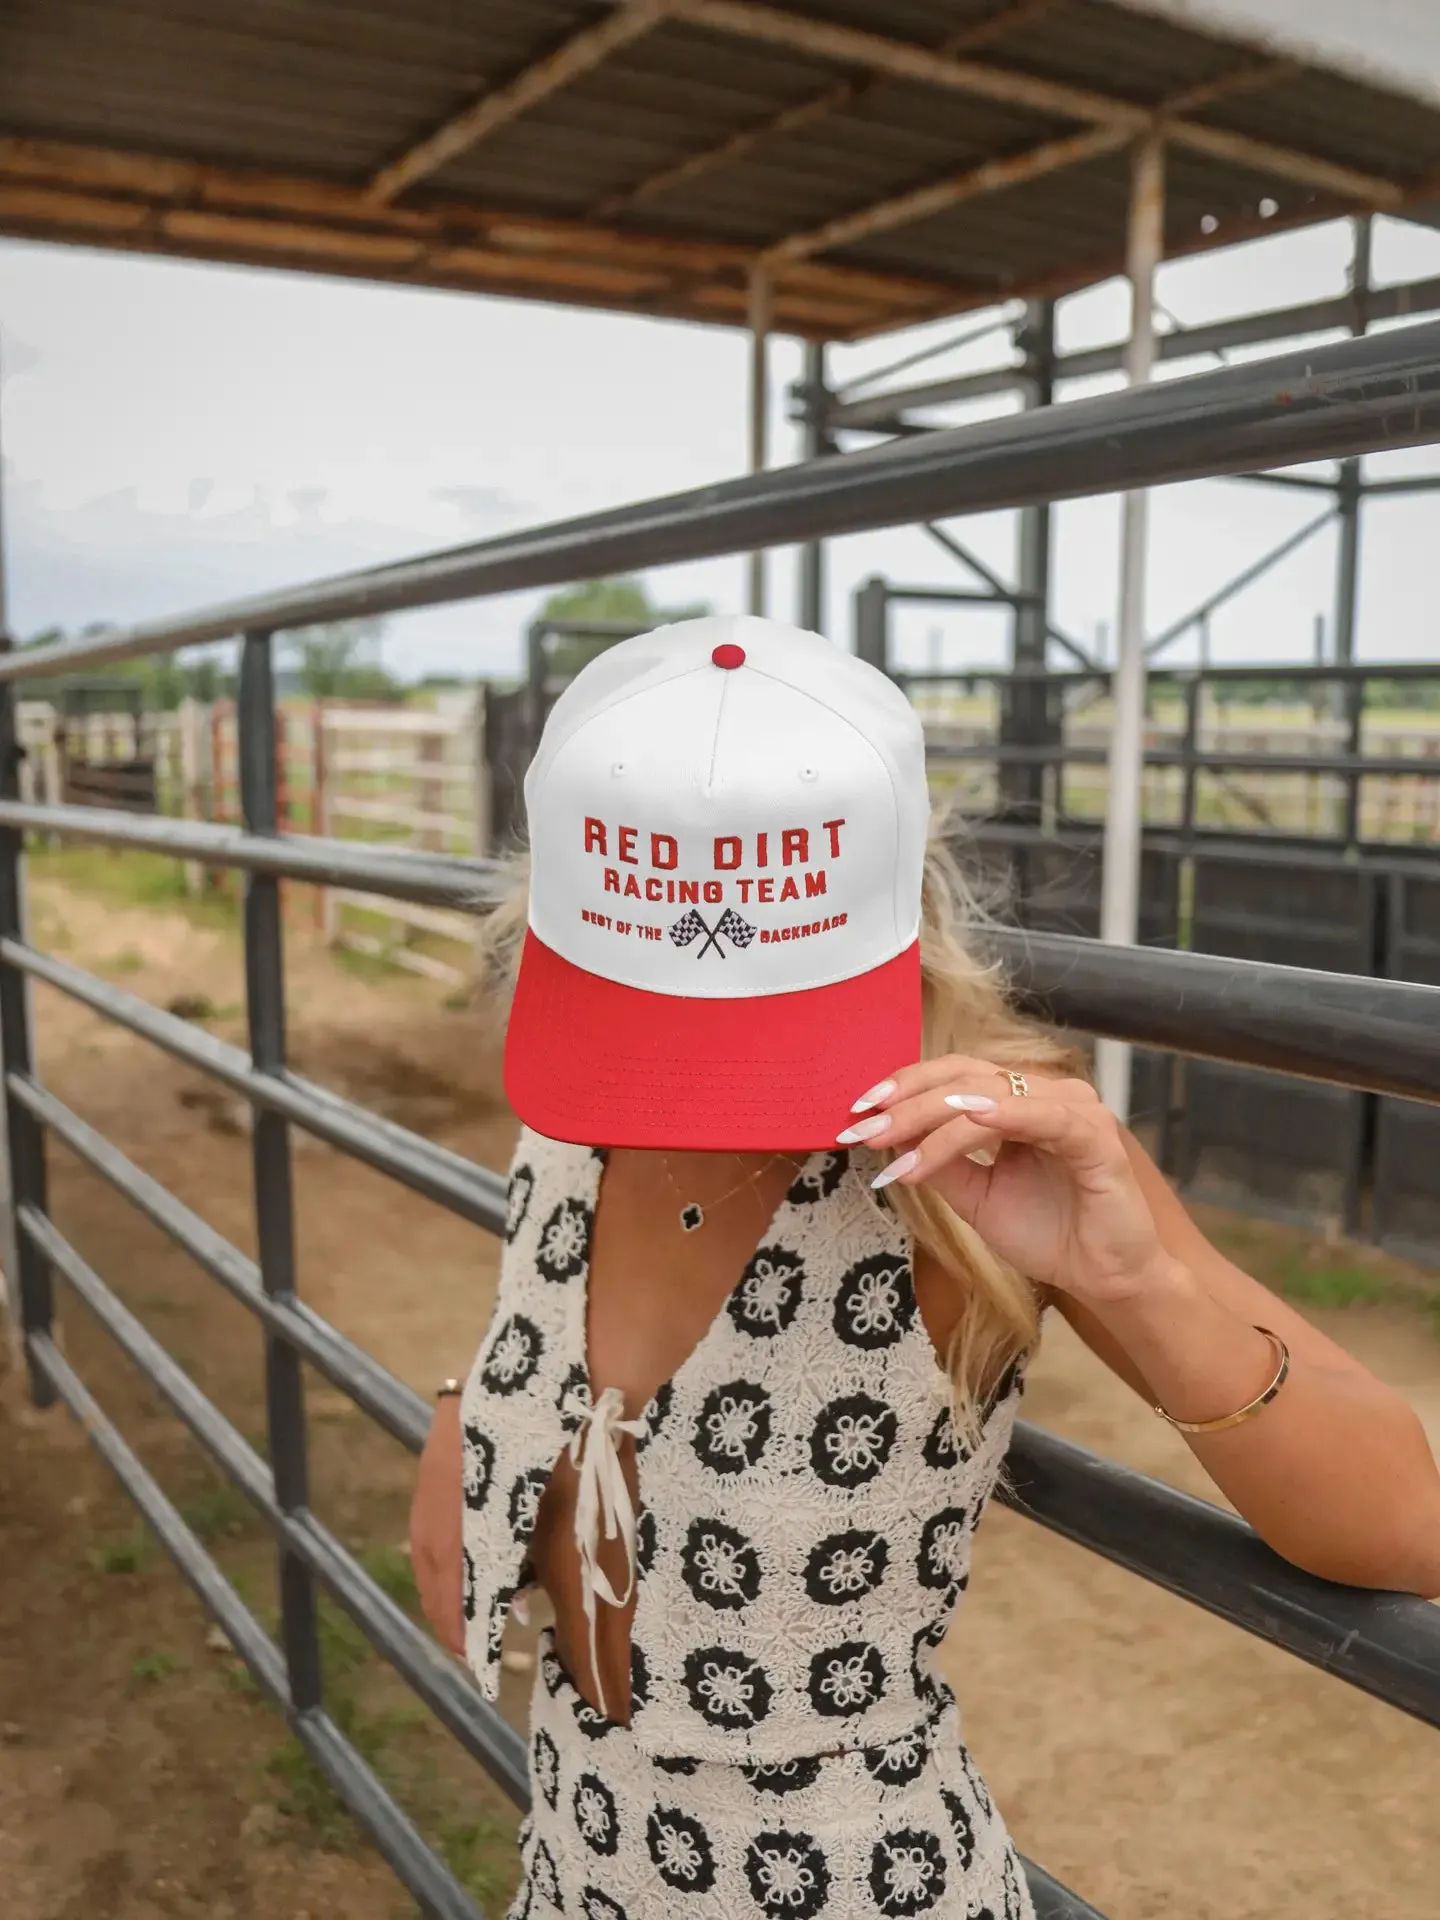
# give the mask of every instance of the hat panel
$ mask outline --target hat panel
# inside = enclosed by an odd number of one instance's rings
[[[892,780],[884,761],[850,725],[807,696],[743,670],[674,680],[628,698],[576,730],[554,758],[532,804],[531,928],[557,954],[605,978],[652,992],[699,998],[745,997],[796,991],[853,976],[886,962],[915,936],[895,913],[896,818]]]

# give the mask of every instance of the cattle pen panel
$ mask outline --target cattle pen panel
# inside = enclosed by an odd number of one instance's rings
[[[494,876],[487,862],[278,833],[272,636],[320,620],[568,581],[623,565],[646,566],[945,514],[1440,438],[1440,327],[1427,327],[937,435],[865,456],[824,460],[154,627],[0,656],[0,1052],[3,1056],[7,1206],[0,1224],[35,1399],[71,1408],[255,1676],[428,1915],[478,1920],[478,1910],[327,1713],[314,1628],[317,1590],[333,1595],[442,1723],[519,1805],[527,1796],[524,1742],[381,1589],[309,1509],[301,1364],[307,1362],[412,1451],[423,1443],[430,1410],[411,1390],[302,1303],[294,1289],[289,1129],[298,1126],[492,1232],[502,1227],[505,1189],[498,1176],[293,1074],[286,1065],[280,880],[290,877],[449,910],[482,908]],[[994,936],[1021,999],[1065,1023],[1106,1036],[1431,1103],[1440,1101],[1440,992],[1431,987],[1039,934]],[[1011,1455],[1006,1499],[1028,1517],[1432,1725],[1440,1725],[1440,1612],[1411,1597],[1330,1586],[1280,1561],[1235,1517],[1022,1423]],[[23,676],[238,635],[244,636],[238,711],[243,826],[232,827],[21,800],[14,686]],[[248,1051],[228,1044],[29,944],[24,934],[24,834],[76,836],[244,872]],[[38,979],[223,1083],[250,1102],[258,1258],[246,1256],[42,1086],[34,1071],[29,988]],[[133,1203],[260,1321],[266,1339],[269,1465],[59,1233],[47,1208],[45,1141],[52,1134]],[[56,1279],[86,1306],[274,1529],[280,1552],[280,1646],[276,1646],[90,1394],[53,1337]],[[1041,1920],[1076,1920],[1095,1911],[1036,1867],[1026,1865]]]

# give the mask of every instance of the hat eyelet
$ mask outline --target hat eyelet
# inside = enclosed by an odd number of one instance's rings
[[[621,761],[616,761],[611,768],[612,777],[619,777],[624,775],[627,770],[627,766],[625,762]]]
[[[819,778],[818,769],[812,766],[804,766],[799,769],[799,777],[802,782],[812,783]]]

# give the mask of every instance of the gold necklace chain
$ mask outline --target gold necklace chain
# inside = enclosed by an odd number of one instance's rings
[[[662,1153],[660,1157],[663,1171],[681,1205],[678,1217],[682,1230],[688,1233],[700,1230],[706,1223],[706,1209],[696,1200],[687,1200],[674,1175],[667,1156]],[[735,1185],[709,1204],[712,1209],[722,1206],[746,1188],[753,1185],[785,1158],[784,1154],[774,1154],[760,1167],[747,1174]]]

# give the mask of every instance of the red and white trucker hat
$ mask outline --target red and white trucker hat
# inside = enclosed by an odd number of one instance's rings
[[[531,856],[528,930],[507,1034],[504,1084],[523,1122],[551,1138],[602,1146],[743,1151],[813,1149],[833,1142],[859,1093],[920,1053],[919,915],[929,806],[921,725],[903,693],[881,673],[820,637],[760,618],[716,617],[685,621],[616,645],[587,665],[555,703],[525,782]]]

